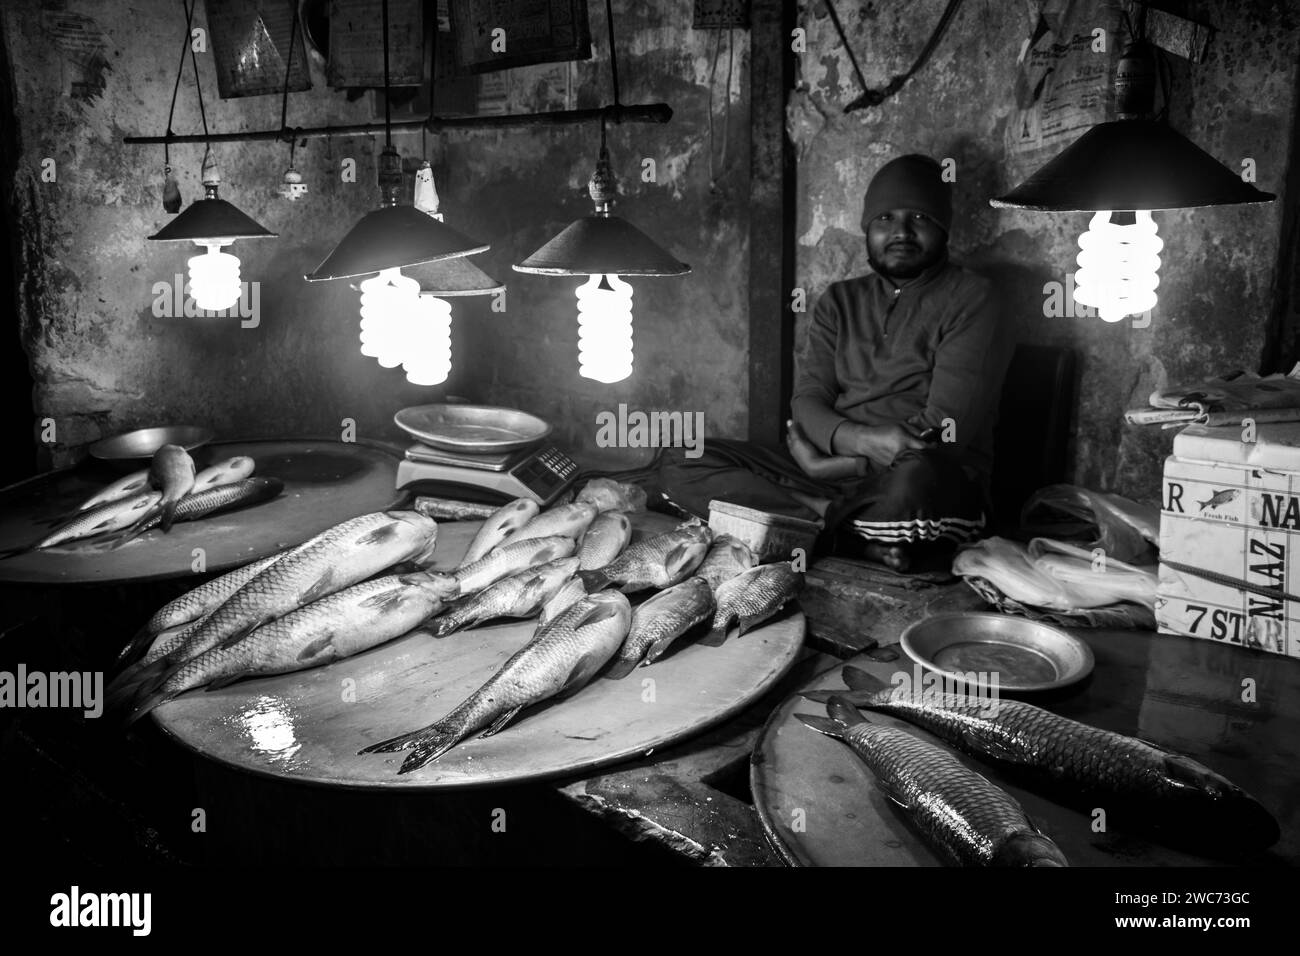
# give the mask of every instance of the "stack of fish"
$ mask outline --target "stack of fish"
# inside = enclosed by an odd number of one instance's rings
[[[408,773],[441,756],[474,731],[487,727],[484,736],[498,732],[521,710],[552,696],[573,694],[600,672],[613,680],[660,659],[674,642],[706,621],[712,625],[706,642],[720,645],[735,622],[742,633],[776,614],[798,591],[802,580],[789,563],[758,566],[747,546],[727,536],[715,537],[707,525],[694,521],[634,543],[625,508],[631,497],[605,486],[587,487],[575,502],[538,513],[535,504],[521,500],[506,505],[485,521],[455,574],[462,596],[430,624],[437,637],[496,618],[540,618],[533,638],[474,693],[444,717],[423,728],[367,747],[362,753],[410,750],[398,773]],[[634,609],[625,595],[651,590],[656,592]]]
[[[14,554],[105,535],[115,549],[159,525],[165,534],[175,521],[192,521],[217,512],[271,500],[280,494],[284,485],[278,478],[251,478],[255,462],[248,456],[235,456],[196,472],[193,460],[181,446],[165,445],[154,456],[150,468],[127,475],[85,500],[74,513],[54,519],[59,526],[29,548],[21,548]]]
[[[1005,700],[990,708],[988,699],[954,694],[909,694],[849,665],[841,672],[848,689],[807,692],[804,697],[827,703],[828,718],[797,714],[811,728],[847,742],[862,759],[933,849],[951,862],[964,865],[1065,866],[1052,841],[1029,826],[1014,799],[982,777],[964,768],[951,754],[902,731],[871,724],[858,713],[856,706],[910,722],[937,736],[946,743],[1015,776],[1025,786],[1084,810],[1103,805],[1113,825],[1150,834],[1166,842],[1214,854],[1250,853],[1270,847],[1281,836],[1276,820],[1257,800],[1225,778],[1191,758],[1124,735],[1079,723],[1028,703]]]
[[[244,677],[295,671],[354,654],[415,629],[441,609],[443,601],[459,593],[455,578],[430,572],[391,573],[397,564],[427,562],[435,548],[437,524],[431,519],[407,510],[367,514],[332,527],[297,547],[204,584],[160,609],[121,656],[127,667],[110,684],[108,702],[133,720],[182,692],[205,685],[219,686]],[[133,660],[147,646],[144,656]]]

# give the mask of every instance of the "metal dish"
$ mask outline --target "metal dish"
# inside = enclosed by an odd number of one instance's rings
[[[210,429],[197,426],[170,426],[135,430],[95,442],[88,449],[90,456],[103,460],[149,459],[163,446],[169,444],[179,445],[189,452],[212,441],[213,433]]]
[[[552,427],[540,418],[516,409],[492,406],[444,403],[410,407],[399,410],[394,416],[394,422],[406,433],[432,447],[465,453],[497,453],[527,448],[540,442],[550,434]]]
[[[1087,644],[1057,628],[1021,617],[994,613],[955,612],[936,614],[908,626],[900,641],[904,653],[922,667],[960,683],[970,684],[971,671],[976,673],[976,685],[992,684],[985,676],[996,671],[999,691],[1045,691],[1067,686],[1083,679],[1094,668],[1094,656]]]

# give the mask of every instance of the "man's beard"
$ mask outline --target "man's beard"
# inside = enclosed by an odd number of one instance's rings
[[[944,259],[948,249],[945,244],[929,256],[903,267],[888,267],[881,263],[868,248],[868,261],[874,271],[890,279],[907,280],[915,278]]]

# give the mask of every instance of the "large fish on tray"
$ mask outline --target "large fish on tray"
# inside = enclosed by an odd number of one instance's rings
[[[724,582],[754,567],[758,562],[751,549],[743,542],[728,534],[723,534],[715,537],[714,541],[700,567],[695,571],[695,575],[705,579],[715,593]]]
[[[535,566],[572,555],[577,545],[572,537],[558,535],[532,539],[525,539],[512,544],[499,546],[480,560],[457,569],[454,574],[460,585],[462,595],[473,594],[508,576]]]
[[[674,530],[650,537],[629,546],[617,558],[601,569],[578,572],[589,593],[594,593],[612,585],[627,594],[651,588],[662,589],[677,584],[692,574],[704,559],[712,540],[712,533],[707,525],[695,521],[681,524]]]
[[[710,633],[699,641],[703,646],[719,646],[724,643],[732,625],[737,622],[742,635],[772,617],[799,593],[803,585],[803,574],[794,571],[791,562],[778,562],[755,567],[723,582],[716,591],[716,607]]]
[[[227,484],[213,487],[187,495],[177,506],[174,516],[174,522],[195,521],[214,513],[262,503],[278,497],[283,490],[284,484],[280,479],[272,477],[241,478]],[[163,519],[160,514],[138,523],[114,544],[114,548],[119,548],[160,524]]]
[[[431,519],[407,510],[366,514],[332,527],[275,561],[237,590],[181,645],[149,666],[156,669],[149,679],[165,679],[168,667],[197,655],[218,644],[242,636],[262,624],[357,583],[405,560],[423,561],[434,550],[437,524]]]
[[[584,687],[615,653],[628,632],[632,613],[628,599],[618,592],[608,591],[585,597],[547,625],[538,629],[534,637],[508,660],[482,687],[441,719],[424,728],[363,748],[362,754],[411,750],[397,773],[402,774],[414,771],[446,753],[471,734],[486,727],[483,737],[497,733],[524,708],[552,697],[569,695]]]
[[[948,751],[923,741],[906,731],[867,722],[846,700],[835,695],[827,704],[828,717],[796,714],[808,727],[847,743],[872,772],[886,796],[900,808],[928,845],[949,863],[961,866],[1043,867],[1068,867],[1065,857],[1051,839],[1036,828],[1015,798],[963,764]]]
[[[519,498],[504,505],[483,521],[482,525],[469,547],[459,566],[464,567],[480,560],[514,533],[524,527],[538,515],[540,509],[538,503],[531,499]]]
[[[629,633],[614,664],[606,671],[605,676],[610,679],[621,679],[629,675],[635,667],[643,661],[648,665],[659,659],[675,641],[696,625],[710,617],[714,607],[714,598],[712,590],[703,578],[696,576],[655,594],[635,608]]]
[[[548,623],[587,595],[587,590],[579,578],[574,577],[564,584],[544,605],[538,619],[539,627]]]
[[[457,593],[457,583],[449,576],[431,572],[384,576],[357,584],[311,603],[259,627],[246,636],[231,638],[176,666],[158,688],[138,700],[127,720],[133,721],[181,693],[206,685],[215,689],[243,678],[299,671],[353,655],[410,632],[439,611],[443,600]]]
[[[502,579],[452,605],[430,623],[429,630],[435,637],[443,637],[457,630],[500,617],[526,618],[535,616],[577,570],[578,558],[570,556],[532,567]]]
[[[630,541],[632,533],[631,522],[628,516],[621,512],[607,511],[598,515],[592,522],[582,537],[579,547],[580,570],[597,570],[606,566],[621,554]]]
[[[499,546],[504,547],[525,540],[560,535],[570,537],[576,541],[581,538],[598,513],[597,505],[585,502],[575,502],[567,504],[555,506],[539,514],[525,525],[505,538]]]
[[[988,699],[943,693],[904,694],[857,667],[845,666],[843,676],[852,691],[814,691],[802,696],[821,701],[837,695],[856,705],[908,721],[964,751],[1016,774],[1024,783],[1086,798],[1088,805],[1106,807],[1112,824],[1122,827],[1127,820],[1172,835],[1182,832],[1203,849],[1214,850],[1226,846],[1248,851],[1266,848],[1279,839],[1279,824],[1257,800],[1225,778],[1192,759],[1138,739],[1084,724],[1021,701],[999,699],[993,707]]]

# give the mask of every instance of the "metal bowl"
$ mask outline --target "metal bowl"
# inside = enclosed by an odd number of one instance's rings
[[[530,447],[546,438],[553,428],[544,420],[519,410],[493,406],[443,403],[410,407],[399,410],[394,417],[394,422],[411,436],[435,448],[465,453],[499,453]]]
[[[98,459],[113,461],[118,460],[149,459],[163,446],[169,444],[179,445],[189,452],[212,441],[213,433],[210,429],[197,426],[169,426],[135,430],[95,442],[88,449],[90,455]]]
[[[904,653],[921,666],[957,683],[979,686],[991,686],[991,674],[996,671],[999,691],[1045,691],[1067,686],[1083,679],[1094,668],[1094,656],[1087,644],[1060,629],[1022,617],[994,613],[955,612],[932,615],[909,626],[900,641]]]

